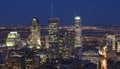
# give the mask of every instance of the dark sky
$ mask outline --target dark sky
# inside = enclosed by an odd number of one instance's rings
[[[0,0],[0,25],[30,25],[33,17],[38,17],[39,21],[41,25],[47,25],[48,23],[48,18],[52,17],[51,16],[51,11],[50,6],[52,3],[54,4],[53,9],[54,15],[52,16],[56,17],[59,17],[60,19],[60,25],[73,25],[74,23],[74,13],[76,8],[76,15],[80,16],[82,19],[82,24],[85,25],[120,25],[120,0]]]

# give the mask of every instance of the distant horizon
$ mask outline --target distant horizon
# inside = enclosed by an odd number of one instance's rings
[[[107,27],[112,26],[113,27],[120,26],[120,25],[80,25],[83,26],[109,26]],[[29,25],[0,25],[0,27],[4,26],[2,27],[6,26],[5,27],[9,26],[13,27],[11,26],[15,27],[13,26],[31,26],[31,22]],[[74,26],[74,24],[70,24],[68,25],[58,25],[61,26]],[[41,25],[40,23],[40,27],[41,26],[45,27],[49,25]]]

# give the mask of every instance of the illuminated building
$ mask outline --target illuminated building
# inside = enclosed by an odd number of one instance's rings
[[[88,46],[84,46],[82,52],[82,60],[87,60],[91,62],[92,63],[96,64],[97,65],[97,69],[99,69],[99,54],[98,49],[97,49],[94,47]]]
[[[82,39],[81,26],[81,18],[78,16],[76,16],[75,19],[75,41],[74,45],[75,49],[77,47],[82,47]]]
[[[119,62],[120,60],[120,40],[117,40],[116,52],[117,58]]]
[[[47,55],[45,51],[41,51],[36,54],[34,54],[34,55],[33,59],[34,57],[33,62],[33,66],[34,68],[38,68],[40,65],[45,63],[47,58],[46,55]]]
[[[49,21],[49,27],[48,25],[49,29],[49,58],[58,58],[59,56],[59,46],[58,42],[59,34],[59,18],[50,18]]]
[[[45,51],[39,51],[41,52],[37,52],[39,53],[35,55],[38,56],[39,56],[40,60],[40,62],[41,64],[45,62],[46,62],[47,56],[46,58],[47,54]]]
[[[106,36],[108,37],[106,38],[107,42],[106,45],[107,43],[107,49],[110,50],[116,50],[115,46],[116,48],[115,44],[116,46],[115,42],[116,44],[116,38],[114,34],[110,34]]]
[[[37,18],[33,18],[32,20],[31,31],[31,35],[28,37],[28,41],[27,41],[29,45],[30,48],[34,48],[39,49],[41,48],[41,42],[40,37],[41,39],[40,32],[40,28],[39,23]]]
[[[63,57],[63,49],[65,48],[63,48],[65,45],[65,40],[64,35],[60,35],[59,40],[59,49],[60,57]]]
[[[116,47],[117,53],[120,53],[120,40],[117,40],[117,46]]]
[[[73,57],[74,45],[74,40],[73,42],[74,38],[73,30],[67,30],[69,31],[65,33],[65,38],[64,36],[65,40],[64,38],[64,43],[62,55],[64,59],[71,59],[69,58]]]
[[[81,18],[78,16],[76,16],[75,19],[75,28],[74,29],[75,33],[74,42],[75,56],[79,58],[81,58],[82,44],[82,39],[81,26]]]
[[[7,35],[6,44],[8,47],[12,47],[17,45],[20,41],[20,35],[15,31],[16,32],[11,32]]]
[[[45,48],[48,49],[49,47],[49,36],[47,34],[45,37]]]

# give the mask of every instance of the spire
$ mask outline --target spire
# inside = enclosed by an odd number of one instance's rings
[[[54,4],[52,2],[51,4],[51,18],[53,18],[53,8]]]
[[[77,13],[76,8],[74,10],[74,17],[76,17]]]

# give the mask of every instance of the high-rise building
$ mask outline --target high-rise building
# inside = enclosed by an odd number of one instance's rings
[[[120,53],[120,40],[117,40],[117,44],[116,48],[118,53]]]
[[[20,34],[19,34],[15,31],[10,32],[7,36],[6,43],[6,44],[8,47],[12,47],[18,45],[20,42]]]
[[[116,48],[116,53],[118,61],[120,61],[120,40],[117,40],[117,41],[116,45],[117,43]]]
[[[48,25],[49,29],[49,58],[58,58],[59,56],[59,46],[58,42],[59,34],[59,18],[50,18],[49,21],[49,27]]]
[[[65,45],[65,40],[64,35],[60,35],[59,38],[59,49],[60,57],[63,57],[63,49],[65,48],[63,48]]]
[[[76,16],[75,19],[75,26],[74,30],[75,32],[74,43],[74,47],[75,51],[74,49],[75,53],[75,57],[77,57],[81,59],[81,55],[82,47],[82,39],[81,26],[81,18],[78,16]]]
[[[82,38],[81,25],[81,18],[78,16],[76,16],[75,19],[75,41],[74,45],[75,49],[77,47],[82,47]]]
[[[65,38],[64,36],[65,41],[64,39],[64,45],[62,51],[63,49],[62,55],[64,59],[68,59],[72,57],[73,57],[74,47],[74,40],[73,42],[74,38],[74,35],[73,30],[67,30],[69,31],[65,33]]]
[[[116,38],[114,34],[110,34],[108,35],[107,36],[106,41],[107,39],[106,43],[107,41],[106,45],[107,43],[107,49],[110,50],[116,50],[115,46],[116,48]]]
[[[27,40],[28,43],[30,48],[34,48],[39,49],[41,48],[41,42],[40,37],[41,39],[40,32],[40,26],[37,18],[33,18],[32,21],[31,30],[31,34],[28,38],[28,42]]]

